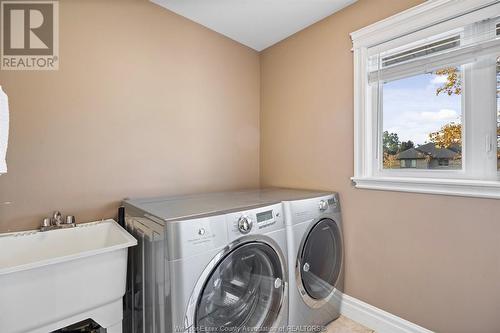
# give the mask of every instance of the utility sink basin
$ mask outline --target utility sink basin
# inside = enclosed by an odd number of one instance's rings
[[[138,241],[112,220],[80,224],[73,228],[61,229],[43,232],[36,231],[0,234],[0,333],[28,332],[33,333],[48,333],[89,318],[93,319],[110,333],[122,332],[122,298],[125,292],[128,247],[136,245]]]

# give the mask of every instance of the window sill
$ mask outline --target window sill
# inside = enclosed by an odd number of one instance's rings
[[[500,199],[500,181],[494,181],[465,180],[461,179],[447,179],[396,177],[352,177],[351,179],[354,183],[356,188],[365,189],[381,190],[405,192],[418,193],[448,195],[470,197],[487,198]]]

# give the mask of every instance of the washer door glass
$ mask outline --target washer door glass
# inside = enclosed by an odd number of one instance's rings
[[[211,332],[244,331],[244,328],[251,328],[264,331],[268,331],[277,321],[284,295],[282,266],[278,254],[268,245],[258,242],[252,242],[241,245],[228,254],[213,271],[205,285],[198,301],[198,305],[195,315],[195,323],[197,332]]]
[[[337,224],[332,219],[324,218],[315,225],[308,234],[303,246],[299,264],[301,265],[300,269],[302,281],[304,288],[311,298],[318,300],[326,298],[332,293],[338,278],[340,274],[342,262],[342,243],[340,230]]]

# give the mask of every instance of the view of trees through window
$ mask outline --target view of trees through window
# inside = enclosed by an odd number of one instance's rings
[[[428,74],[423,74],[385,83],[383,87],[383,167],[387,169],[411,168],[420,169],[460,169],[462,165],[462,135],[461,112],[462,77],[460,68],[452,67],[447,67]]]

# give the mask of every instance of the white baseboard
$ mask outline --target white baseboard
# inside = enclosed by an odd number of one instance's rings
[[[340,306],[341,312],[340,313],[366,327],[374,330],[378,333],[434,333],[429,330],[403,319],[348,295],[344,294],[340,295],[341,302]]]

